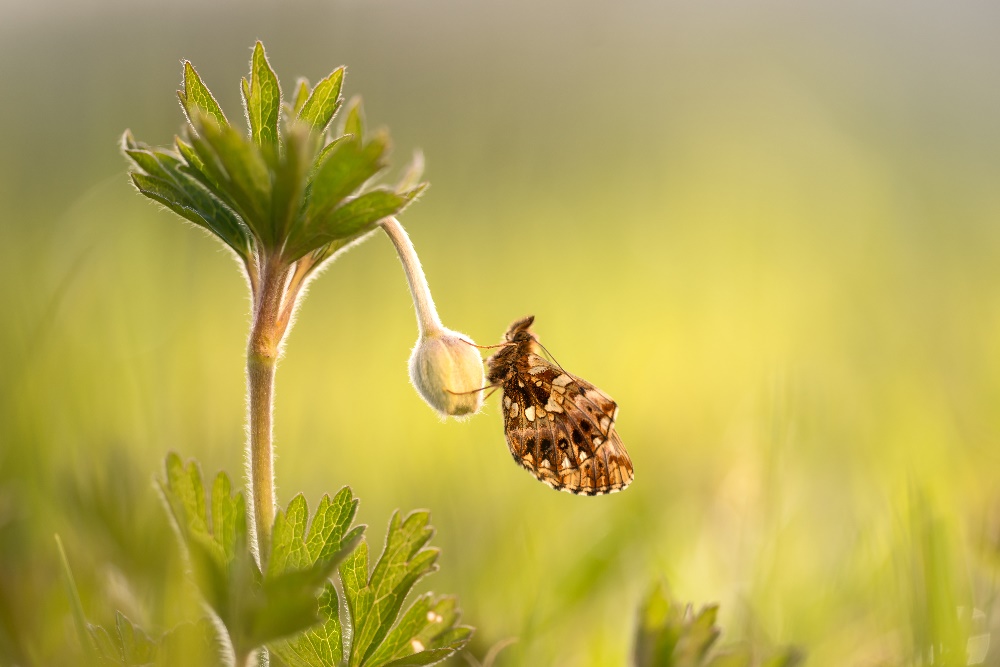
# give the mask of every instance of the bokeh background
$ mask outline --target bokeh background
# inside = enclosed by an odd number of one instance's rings
[[[496,665],[627,665],[638,604],[649,585],[664,580],[681,600],[720,603],[725,642],[803,646],[813,665],[942,665],[942,643],[970,649],[969,662],[1000,665],[1000,224],[1000,6],[996,2],[784,1],[512,1],[141,2],[0,2],[0,516],[0,663],[31,665],[69,664],[74,637],[52,534],[61,534],[91,619],[105,622],[117,608],[155,631],[198,612],[152,484],[169,449],[241,477],[248,298],[235,264],[218,243],[133,192],[116,142],[126,127],[148,144],[167,145],[184,121],[174,94],[189,58],[233,119],[254,39],[262,39],[287,92],[299,74],[315,80],[346,63],[346,95],[363,94],[369,123],[390,128],[399,167],[418,146],[425,152],[432,189],[404,215],[446,325],[492,344],[514,318],[534,313],[540,338],[565,367],[602,387],[622,405],[618,427],[635,463],[636,481],[625,493],[597,499],[552,493],[510,462],[495,396],[480,415],[464,423],[439,421],[407,384],[406,360],[417,333],[404,277],[389,241],[378,235],[337,261],[310,287],[279,368],[276,413],[277,473],[281,500],[302,490],[312,502],[348,483],[362,500],[359,518],[379,545],[393,509],[431,509],[442,568],[421,587],[458,595],[466,621],[479,629],[470,650],[479,660],[497,642],[516,637]]]

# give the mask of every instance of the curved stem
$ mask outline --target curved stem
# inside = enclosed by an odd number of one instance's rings
[[[427,281],[414,247],[405,230],[394,216],[381,221],[380,225],[396,247],[401,262],[405,272],[415,307],[420,335],[422,337],[442,331],[443,327],[434,305]]]

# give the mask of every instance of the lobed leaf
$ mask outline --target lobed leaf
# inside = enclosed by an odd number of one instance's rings
[[[366,664],[394,623],[406,596],[418,580],[436,569],[437,549],[423,549],[434,531],[428,526],[429,516],[428,512],[413,512],[402,520],[397,511],[391,519],[384,550],[370,576],[367,571],[367,548],[358,548],[357,557],[345,562],[341,569],[344,591],[354,631],[349,659],[350,666]]]
[[[115,627],[110,630],[100,626],[91,625],[89,629],[96,651],[97,664],[104,666],[138,667],[150,665],[156,662],[159,651],[159,643],[150,638],[146,633],[135,625],[120,612],[116,612]]]
[[[312,129],[317,132],[324,132],[341,104],[341,92],[345,70],[344,66],[335,70],[328,76],[317,84],[307,99],[300,107],[296,106],[299,119],[309,124]]]
[[[228,126],[229,124],[219,105],[190,62],[184,60],[184,86],[182,91],[178,91],[178,96],[190,123],[193,116],[203,114],[213,118],[219,125]]]
[[[346,615],[341,626],[341,612],[337,589],[328,583],[320,597],[320,624],[291,639],[269,645],[269,649],[284,663],[292,667],[319,667],[339,664],[372,667],[434,664],[452,655],[466,644],[472,633],[472,628],[456,625],[459,615],[454,598],[426,594],[419,597],[401,617],[399,612],[407,595],[418,580],[435,569],[437,550],[425,547],[432,534],[428,512],[414,512],[402,520],[397,512],[391,519],[384,549],[373,570],[369,571],[368,544],[361,539],[338,569],[346,605]],[[311,559],[327,552],[332,539],[349,525],[358,502],[343,491],[332,500],[324,499],[305,540]],[[282,532],[303,536],[304,511],[302,501],[293,501],[285,515]]]
[[[251,138],[258,147],[278,146],[278,121],[281,102],[281,94],[277,77],[268,63],[262,42],[256,41],[251,61],[250,81],[243,80],[244,102],[250,127]]]
[[[313,622],[319,619],[319,625],[304,635],[273,644],[272,650],[290,664],[335,664],[340,661],[342,632],[339,621],[337,593],[327,580],[338,564],[359,545],[365,526],[351,527],[359,502],[353,498],[349,488],[345,487],[333,498],[323,496],[309,526],[309,512],[304,497],[300,494],[291,501],[285,511],[277,513],[272,536],[272,551],[269,558],[265,587],[274,586],[278,590],[292,590],[304,586],[312,592]],[[284,619],[284,615],[275,615],[278,620]],[[322,588],[317,600],[316,590]]]
[[[408,192],[399,193],[383,188],[373,190],[348,201],[314,224],[314,229],[308,234],[303,234],[286,248],[285,255],[290,260],[297,259],[307,253],[333,243],[341,247],[347,244],[340,241],[350,241],[363,235],[374,229],[378,222],[403,210],[424,190],[422,186]]]
[[[134,141],[127,131],[123,137],[123,150],[126,155],[140,171],[132,173],[133,183],[142,194],[166,206],[183,217],[212,232],[246,261],[252,251],[252,243],[249,231],[239,217],[198,180],[185,170],[186,165],[180,155],[163,149],[154,150]]]

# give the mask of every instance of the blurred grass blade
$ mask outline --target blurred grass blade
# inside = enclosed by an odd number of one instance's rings
[[[59,555],[61,568],[65,579],[68,597],[70,601],[74,622],[82,649],[86,658],[93,661],[95,657],[95,648],[88,630],[88,625],[79,593],[63,544],[59,535],[55,533],[54,537]]]

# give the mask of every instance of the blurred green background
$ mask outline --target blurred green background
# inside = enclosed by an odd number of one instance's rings
[[[151,145],[167,145],[184,121],[175,97],[183,59],[190,59],[232,119],[240,115],[238,83],[259,37],[287,91],[299,74],[315,80],[346,63],[346,95],[363,94],[369,123],[390,128],[399,167],[417,146],[425,152],[432,189],[404,215],[446,325],[492,344],[513,319],[533,312],[539,336],[564,366],[608,391],[621,405],[619,429],[635,463],[636,481],[625,493],[597,499],[553,493],[510,462],[496,400],[467,423],[441,422],[407,384],[406,361],[417,332],[396,252],[381,234],[341,258],[314,282],[287,342],[277,381],[276,432],[279,498],[304,491],[311,503],[349,483],[362,501],[359,517],[379,545],[392,509],[431,509],[442,570],[422,587],[458,595],[479,659],[498,641],[516,637],[497,665],[625,665],[639,602],[651,583],[664,578],[681,600],[719,601],[726,640],[803,646],[813,665],[939,664],[929,646],[972,638],[980,663],[1000,665],[1000,484],[1000,5],[994,2],[568,1],[481,2],[170,2],[0,3],[0,226],[0,664],[65,664],[74,638],[52,535],[61,534],[91,619],[107,620],[116,608],[153,630],[198,612],[152,484],[168,449],[241,477],[248,297],[235,264],[218,243],[133,192],[116,142],[126,126]]]

